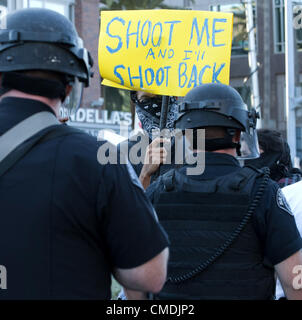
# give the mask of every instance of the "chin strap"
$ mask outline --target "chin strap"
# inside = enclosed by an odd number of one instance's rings
[[[214,151],[222,149],[232,148],[236,148],[238,147],[238,143],[234,143],[229,137],[224,137],[226,138],[210,139],[206,139],[205,142],[205,150],[208,151]]]
[[[208,151],[214,151],[222,149],[235,148],[236,148],[237,154],[239,156],[241,156],[241,145],[238,141],[238,143],[233,142],[233,138],[236,132],[234,129],[227,129],[227,133],[225,137],[223,138],[209,139],[205,139],[205,150]]]
[[[0,91],[0,96],[12,89],[15,89],[22,92],[35,95],[46,97],[52,99],[60,98],[63,102],[67,96],[65,91],[67,83],[65,84],[60,81],[28,76],[26,75],[15,72],[3,72],[2,75],[2,81]]]

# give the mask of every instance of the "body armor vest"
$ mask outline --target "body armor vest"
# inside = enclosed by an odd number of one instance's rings
[[[191,179],[175,170],[171,170],[161,178],[166,191],[155,194],[154,203],[160,222],[167,232],[171,241],[170,256],[168,267],[168,279],[163,289],[156,298],[163,299],[236,299],[240,300],[245,299],[273,299],[275,287],[274,272],[273,267],[264,261],[263,248],[254,229],[252,221],[252,213],[256,210],[264,190],[268,177],[269,171],[265,174],[260,170],[245,167],[240,169],[235,173],[209,180],[198,181]],[[256,179],[264,175],[263,181],[252,199],[252,193]]]

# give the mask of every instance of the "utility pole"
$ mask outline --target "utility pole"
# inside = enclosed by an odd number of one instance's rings
[[[247,29],[249,42],[249,51],[248,56],[251,75],[252,87],[252,106],[260,113],[260,97],[259,92],[258,71],[257,54],[255,30],[253,9],[252,0],[247,0],[249,1],[245,2],[246,18]],[[257,128],[262,128],[262,119],[257,120]]]
[[[289,145],[291,153],[291,157],[294,162],[296,155],[296,128],[295,95],[295,60],[294,62],[295,56],[294,36],[293,15],[293,0],[285,0],[285,51],[286,85],[286,102],[287,124],[287,141]]]

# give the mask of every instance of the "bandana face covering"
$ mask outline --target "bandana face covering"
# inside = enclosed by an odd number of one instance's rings
[[[152,138],[152,131],[154,130],[159,131],[160,115],[161,113],[162,97],[152,97],[144,99],[141,103],[136,99],[134,100],[136,108],[136,112],[140,121],[142,125],[142,129],[147,132],[150,138]],[[178,106],[176,102],[176,97],[170,97],[169,102],[169,111],[167,115],[167,122],[166,126],[171,132],[174,128],[174,121],[176,120],[178,111]]]
[[[131,98],[137,107],[149,114],[153,117],[160,119],[162,100],[162,96],[155,96],[153,97],[145,96],[140,100],[138,100],[136,96],[136,92],[132,92],[134,93],[131,93]]]

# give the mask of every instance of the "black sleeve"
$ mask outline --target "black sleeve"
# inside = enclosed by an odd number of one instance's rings
[[[276,183],[270,181],[270,182],[259,206],[260,210],[257,210],[256,215],[256,228],[264,245],[264,254],[274,266],[275,265],[283,261],[302,248],[302,240],[298,231],[294,217],[288,204],[281,190]]]
[[[131,165],[106,165],[103,169],[102,179],[100,185],[98,199],[98,211],[100,215],[101,226],[113,266],[119,268],[134,268],[150,260],[168,246],[168,239],[166,233],[157,221],[154,209],[147,197]]]

